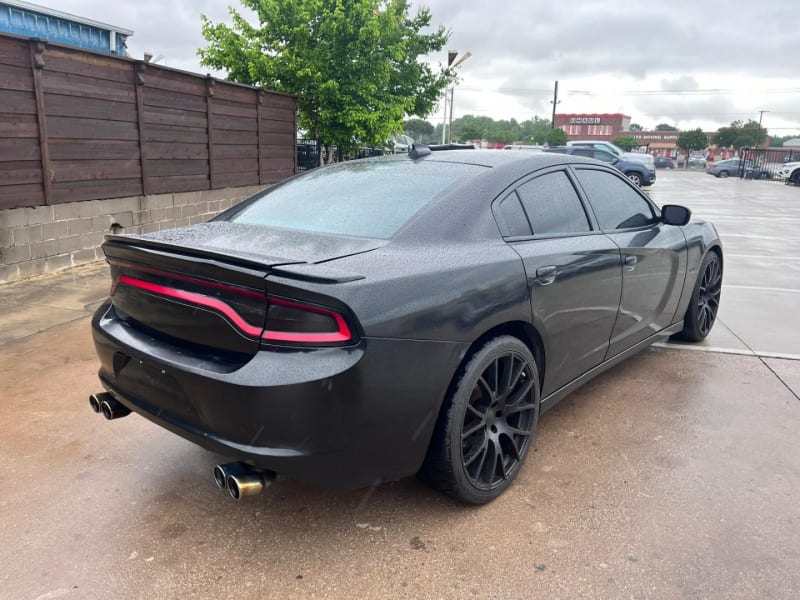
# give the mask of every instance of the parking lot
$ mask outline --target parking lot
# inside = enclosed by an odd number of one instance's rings
[[[213,485],[212,468],[221,459],[135,416],[109,423],[89,410],[87,396],[99,390],[87,316],[108,288],[104,267],[89,267],[64,275],[0,287],[0,392],[3,407],[0,440],[0,598],[42,600],[54,598],[534,598],[563,599],[586,598],[796,598],[800,587],[800,317],[800,243],[795,232],[800,220],[800,188],[765,182],[716,179],[701,173],[661,172],[650,193],[657,203],[683,203],[718,226],[726,252],[722,308],[712,336],[696,347],[667,343],[645,351],[594,380],[541,418],[534,448],[514,485],[497,502],[478,508],[457,504],[410,479],[350,493],[328,493],[281,478],[262,496],[236,503]]]

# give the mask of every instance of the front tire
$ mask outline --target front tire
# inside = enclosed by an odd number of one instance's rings
[[[688,307],[684,317],[684,329],[674,337],[691,342],[699,342],[706,338],[714,325],[718,312],[721,295],[722,275],[722,265],[719,257],[714,251],[709,251],[703,259]]]
[[[721,170],[717,176],[720,178],[727,178],[729,175],[728,171],[724,171],[724,169],[722,172]]]
[[[471,357],[442,409],[420,476],[429,485],[464,502],[482,505],[497,498],[512,482],[521,468],[533,439],[540,411],[540,393],[538,369],[533,355],[528,347],[516,337],[500,336],[489,341]]]

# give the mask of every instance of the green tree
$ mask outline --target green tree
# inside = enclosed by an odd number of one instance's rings
[[[525,121],[520,124],[520,141],[538,144],[544,144],[551,129],[551,123],[550,119],[542,118],[536,116],[531,120]]]
[[[640,124],[636,123],[631,123],[629,126],[629,131],[638,132],[640,132],[644,130],[644,129]]]
[[[640,144],[637,139],[633,136],[619,136],[613,139],[613,143],[626,152],[630,152],[634,147],[638,147]]]
[[[416,141],[430,141],[432,140],[435,128],[431,123],[426,120],[417,118],[413,118],[406,121],[403,126],[405,134],[411,137]]]
[[[784,142],[795,138],[800,137],[800,134],[789,134],[791,135],[779,136],[775,136],[771,138],[770,143],[770,147],[782,147]]]
[[[687,160],[685,162],[685,167],[688,168],[688,158],[691,151],[700,150],[704,150],[708,145],[708,139],[705,133],[699,127],[695,130],[691,131],[684,131],[679,134],[677,138],[676,145],[685,151],[687,156]]]
[[[493,141],[492,134],[495,128],[495,123],[490,117],[472,115],[468,114],[453,121],[452,128],[452,139],[461,142],[486,138]],[[442,135],[440,130],[439,135]]]
[[[657,125],[656,124],[655,130],[658,131],[678,131],[680,130],[676,127],[666,123],[661,123]]]
[[[763,128],[755,120],[748,120],[747,122],[737,121],[732,122],[729,127],[721,127],[714,136],[713,141],[716,145],[727,148],[732,147],[738,150],[743,147],[754,147],[760,145],[766,140],[767,134],[767,130]]]
[[[447,69],[435,69],[419,59],[444,47],[450,33],[442,27],[429,31],[432,16],[425,7],[410,15],[410,2],[404,0],[241,0],[243,6],[256,13],[260,25],[254,27],[234,9],[229,8],[233,21],[231,26],[212,22],[203,15],[202,33],[209,46],[198,51],[203,65],[227,71],[230,80],[297,95],[300,126],[310,131],[316,140],[328,147],[332,144],[351,152],[364,144],[381,147],[391,134],[401,130],[405,115],[430,113],[446,86],[455,79],[453,72]]]
[[[568,139],[566,134],[563,129],[559,128],[553,128],[548,134],[546,140],[549,146],[561,146],[566,145]]]

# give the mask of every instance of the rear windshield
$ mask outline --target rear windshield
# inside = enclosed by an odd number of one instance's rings
[[[388,239],[433,198],[446,189],[485,169],[481,166],[429,161],[402,161],[359,161],[331,168],[314,170],[284,185],[265,192],[251,204],[228,219],[232,222],[353,236]]]

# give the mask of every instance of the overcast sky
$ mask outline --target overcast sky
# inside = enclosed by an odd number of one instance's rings
[[[550,115],[554,80],[559,80],[559,112],[624,113],[647,128],[664,121],[684,129],[698,126],[710,131],[737,119],[759,119],[759,110],[764,110],[763,123],[775,136],[800,132],[800,11],[796,0],[669,0],[657,2],[620,0],[481,0],[411,0],[431,9],[434,24],[443,24],[453,32],[447,47],[474,55],[460,67],[462,79],[455,92],[455,117],[468,113],[521,120]],[[195,50],[205,44],[200,32],[200,13],[216,21],[228,21],[228,0],[139,0],[124,2],[101,0],[37,0],[39,4],[135,30],[128,42],[130,54],[139,59],[145,50],[164,55],[168,66],[202,72]],[[446,52],[430,60],[444,63]],[[442,115],[433,114],[428,119],[437,123]]]

